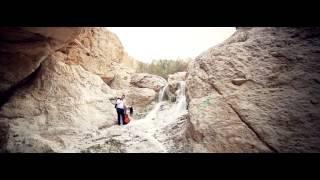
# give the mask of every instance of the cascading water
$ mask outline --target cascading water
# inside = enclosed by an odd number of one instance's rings
[[[161,89],[159,92],[158,101],[159,102],[163,101],[163,98],[166,90],[168,86],[167,84],[166,86],[165,86],[162,88]]]
[[[144,120],[154,120],[156,118],[157,114],[160,109],[160,108],[163,103],[163,99],[165,94],[165,91],[168,86],[167,84],[166,86],[165,86],[162,88],[161,89],[159,92],[158,101],[154,108],[149,112],[145,118],[142,119]]]
[[[178,84],[178,89],[176,92],[176,102],[170,106],[172,107],[167,111],[160,111],[161,106],[165,104],[169,104],[169,102],[165,101],[164,100],[165,93],[167,88],[168,88],[168,85],[167,85],[160,90],[158,98],[158,102],[155,106],[148,114],[145,118],[142,119],[147,120],[153,120],[162,121],[159,118],[159,116],[166,116],[166,120],[171,119],[173,120],[177,118],[181,115],[185,113],[186,113],[186,101],[185,90],[186,84],[185,86],[185,81],[179,81]]]
[[[158,129],[176,121],[179,117],[187,112],[186,107],[185,85],[185,81],[182,81],[178,82],[178,89],[176,92],[176,102],[172,104],[171,102],[164,100],[165,93],[168,87],[168,85],[162,88],[159,93],[158,102],[154,107],[147,115],[147,116],[140,120],[145,126],[149,126],[150,129]],[[153,122],[148,122],[151,121]]]
[[[177,103],[174,113],[175,116],[179,116],[184,113],[186,112],[186,107],[187,109],[186,103],[185,88],[186,84],[185,86],[185,81],[180,81],[179,84],[179,89],[177,91]]]

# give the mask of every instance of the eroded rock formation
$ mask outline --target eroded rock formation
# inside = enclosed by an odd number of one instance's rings
[[[0,98],[2,102],[5,101],[6,97],[10,95],[10,89],[12,89],[25,79],[40,66],[41,62],[48,57],[51,53],[60,48],[64,46],[68,43],[72,41],[77,35],[79,35],[82,29],[80,28],[38,28],[34,27],[32,28],[0,28]]]
[[[122,93],[133,99],[137,99],[138,103],[145,105],[154,99],[156,92],[151,89],[135,89],[136,94],[129,92],[130,79],[124,76],[131,77],[135,70],[124,65],[131,66],[134,62],[125,52],[118,37],[104,28],[1,28],[0,42],[1,46],[0,73],[1,71],[0,86],[2,102],[0,112],[0,150],[7,152],[72,152],[71,147],[75,146],[85,139],[99,134],[99,129],[109,127],[116,123],[116,114],[112,100],[119,95],[118,90],[112,89],[107,84],[114,84],[114,77],[120,74],[118,81],[121,89],[126,88]]]
[[[100,127],[108,127],[115,123],[115,114],[113,105],[109,100],[112,96],[111,89],[102,81],[100,77],[84,70],[81,66],[75,65],[68,65],[64,63],[64,56],[61,52],[50,56],[44,61],[32,84],[24,87],[16,91],[14,95],[2,108],[0,112],[0,121],[5,122],[10,125],[8,136],[6,150],[10,152],[60,152],[65,150],[71,144],[78,143],[82,136],[93,136]]]
[[[96,28],[84,28],[82,33],[71,43],[64,47],[60,51],[67,55],[66,62],[68,64],[75,64],[80,65],[86,70],[100,76],[105,82],[109,84],[114,78],[118,71],[118,67],[120,62],[125,61],[122,59],[127,58],[127,56],[121,43],[117,36],[103,27],[99,28],[95,27]],[[121,69],[123,72],[129,68],[125,69]]]

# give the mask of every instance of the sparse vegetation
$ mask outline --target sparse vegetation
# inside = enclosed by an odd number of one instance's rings
[[[153,60],[152,63],[144,63],[140,62],[137,69],[137,72],[141,73],[145,73],[154,74],[162,77],[166,79],[167,79],[169,74],[173,74],[177,72],[182,72],[187,70],[188,63],[189,63],[191,59],[181,59],[173,60],[165,59],[162,59],[158,60]]]

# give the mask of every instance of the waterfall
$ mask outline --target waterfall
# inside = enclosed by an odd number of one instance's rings
[[[185,81],[180,81],[179,84],[179,90],[178,88],[176,95],[177,93],[177,104],[176,106],[173,114],[176,116],[178,116],[185,112],[187,107],[186,104],[185,88],[186,84],[185,86]]]
[[[158,102],[162,102],[163,100],[164,95],[166,90],[168,86],[167,84],[165,87],[164,85],[163,89],[162,87],[160,91],[159,90]]]
[[[165,92],[165,91],[168,86],[167,84],[166,86],[165,86],[159,91],[158,100],[157,104],[155,106],[148,114],[144,119],[147,120],[151,120],[155,118],[156,118],[156,116],[160,108],[163,103],[163,99]]]
[[[185,90],[186,84],[185,86],[185,81],[179,81],[178,84],[178,89],[176,92],[176,102],[173,104],[171,104],[171,107],[165,111],[161,111],[160,109],[162,105],[169,105],[170,103],[171,102],[164,101],[165,92],[168,87],[168,84],[159,91],[158,101],[156,105],[154,107],[147,115],[143,120],[147,121],[148,120],[156,120],[158,124],[162,122],[160,121],[164,121],[163,123],[167,122],[168,121],[173,121],[186,112],[186,101]],[[165,117],[165,119],[162,118]]]

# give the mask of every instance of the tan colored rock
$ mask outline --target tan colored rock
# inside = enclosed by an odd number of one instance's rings
[[[135,110],[135,111],[139,111],[146,107],[146,106],[150,104],[154,101],[157,96],[157,94],[154,90],[147,88],[140,88],[134,87],[130,87],[125,89],[116,91],[117,93],[117,97],[121,97],[123,95],[127,96],[125,98],[125,100],[127,105],[129,106],[133,106]]]
[[[65,45],[79,35],[82,29],[83,28],[70,28],[72,27],[65,28],[61,27],[53,28],[55,27],[42,28],[32,27],[28,28],[22,27],[18,27],[16,28],[0,28],[0,98],[8,96],[8,92],[10,88],[13,88],[26,78],[39,67],[41,62],[48,56],[53,52],[58,49]]]
[[[130,83],[132,74],[134,74],[134,69],[132,69],[122,65],[123,64],[115,64],[112,67],[112,71],[110,72],[114,74],[114,79],[110,82],[109,83],[111,88],[119,90],[124,89],[125,89],[131,86],[131,84]]]
[[[144,88],[149,88],[154,90],[158,92],[162,87],[166,86],[167,82],[165,79],[159,76],[145,73],[136,73],[131,76],[131,84],[137,87]]]
[[[51,57],[44,61],[33,82],[16,91],[14,96],[10,98],[9,102],[2,106],[0,113],[0,122],[3,124],[9,124],[7,138],[7,142],[3,144],[2,148],[9,152],[63,152],[65,151],[72,152],[71,146],[81,143],[81,138],[88,136],[94,136],[101,126],[108,127],[116,123],[116,113],[113,105],[110,100],[114,95],[114,92],[102,81],[100,77],[85,70],[80,65],[68,65],[64,63],[65,55],[58,52]]]
[[[134,70],[121,64],[123,56],[123,48],[116,35],[102,28],[25,28],[10,28],[1,30],[0,39],[2,45],[0,50],[7,59],[0,60],[0,73],[4,76],[0,76],[0,84],[6,92],[10,87],[10,96],[0,94],[7,99],[1,99],[0,120],[0,152],[79,152],[79,147],[83,147],[85,141],[99,134],[101,129],[105,129],[116,123],[116,112],[112,101],[117,96],[117,92],[109,87],[106,83],[112,84],[119,80],[119,87],[126,90],[129,98],[134,97],[132,101],[137,101],[136,104],[142,106],[149,103],[154,99],[156,93],[150,89],[143,89],[129,91],[130,78],[126,79],[126,76],[130,77]],[[18,78],[20,72],[23,76]],[[11,77],[14,81],[9,83]],[[16,87],[16,82],[21,83]]]
[[[109,31],[105,28],[99,28],[85,28],[78,38],[76,39],[66,47],[61,50],[63,53],[67,54],[67,58],[65,60],[67,64],[78,64],[88,71],[100,76],[106,83],[110,83],[114,79],[115,75],[112,71],[113,69],[113,63],[120,63],[124,53],[123,47],[120,41],[116,35]]]
[[[201,98],[196,98],[192,99],[189,103],[189,117],[192,128],[190,128],[191,133],[191,137],[195,142],[193,152],[210,152],[221,153],[244,152],[271,152],[266,145],[263,144],[259,139],[239,118],[236,112],[227,104],[223,98],[218,95],[212,94]]]
[[[320,65],[318,61],[320,57],[320,28],[264,28],[239,28],[234,35],[223,43],[210,49],[196,58],[188,67],[187,90],[190,118],[189,135],[193,145],[193,151],[208,152],[320,152],[320,104],[312,103],[320,100],[319,90],[320,86]]]
[[[96,27],[92,28],[85,28],[78,38],[76,39],[66,47],[65,47],[60,51],[67,55],[67,58],[65,60],[67,64],[79,64],[85,69],[95,74],[100,76],[104,81],[106,83],[110,85],[114,82],[113,86],[116,88],[120,88],[124,84],[127,82],[127,76],[134,72],[137,65],[137,61],[131,57],[125,52],[122,44],[117,36],[106,28],[100,27],[102,28]]]

